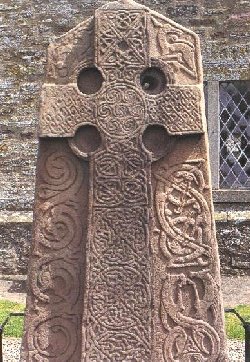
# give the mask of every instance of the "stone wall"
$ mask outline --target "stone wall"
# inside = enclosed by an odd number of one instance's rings
[[[27,267],[29,254],[29,250],[31,239],[31,232],[32,224],[27,222],[23,223],[17,222],[12,223],[4,223],[0,224],[0,256],[1,274],[10,276],[17,275],[27,275]]]
[[[49,43],[62,34],[93,13],[93,9],[105,3],[107,1],[83,0],[3,0],[0,5],[1,28],[0,35],[0,52],[1,56],[0,71],[0,206],[1,213],[0,250],[2,272],[6,274],[25,274],[31,226],[28,214],[32,207],[34,188],[35,163],[37,150],[36,132],[39,104],[39,95],[43,79],[46,60],[46,50]],[[149,1],[143,0],[142,3],[160,12],[181,24],[194,30],[200,35],[201,39],[205,80],[250,79],[249,57],[250,53],[250,2],[246,0],[233,1],[229,0],[153,0]],[[236,271],[230,265],[231,252],[244,254],[249,244],[249,221],[240,222],[236,221],[231,222],[227,220],[218,222],[218,235],[222,257],[222,268],[227,272]],[[10,216],[14,212],[20,212],[28,217],[27,222],[17,218],[12,220]],[[249,268],[245,267],[238,272],[248,272]]]
[[[219,243],[219,247],[221,264],[221,270],[223,274],[228,275],[243,275],[245,274],[250,275],[249,243],[250,227],[250,221],[238,221],[234,222],[217,222],[217,238]]]

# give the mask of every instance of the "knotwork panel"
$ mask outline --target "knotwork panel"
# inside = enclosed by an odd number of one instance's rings
[[[150,283],[149,232],[149,207],[150,203],[148,185],[149,161],[147,155],[143,155],[137,140],[135,139],[128,142],[116,142],[109,143],[107,149],[96,154],[93,161],[93,208],[91,222],[91,233],[89,241],[88,262],[87,298],[86,319],[86,355],[88,360],[105,360],[120,361],[135,359],[149,361],[151,353],[151,313],[150,306],[151,302]]]
[[[208,195],[210,190],[207,181],[207,168],[204,159],[197,159],[181,162],[190,151],[194,153],[192,143],[187,143],[183,154],[169,160],[162,160],[158,167],[154,167],[155,217],[155,228],[152,242],[154,258],[154,302],[159,313],[159,320],[155,317],[154,326],[154,339],[156,347],[153,360],[170,361],[191,361],[195,359],[202,361],[212,361],[227,360],[221,335],[221,327],[223,323],[219,316],[222,310],[218,289],[219,272],[215,257],[215,243],[214,226],[211,214],[211,200]],[[200,140],[200,146],[204,148],[204,142]]]

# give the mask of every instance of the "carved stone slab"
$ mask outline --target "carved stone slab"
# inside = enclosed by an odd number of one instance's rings
[[[221,301],[218,253],[215,236],[202,86],[202,75],[200,49],[197,35],[166,18],[130,0],[112,2],[95,11],[95,15],[67,33],[49,47],[47,79],[43,87],[39,131],[40,143],[37,170],[33,239],[29,270],[27,308],[21,361],[77,362],[82,361],[152,361],[156,362],[227,361]]]

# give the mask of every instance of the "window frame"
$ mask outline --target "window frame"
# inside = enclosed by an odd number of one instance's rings
[[[215,203],[250,203],[250,190],[244,189],[220,189],[220,178],[219,174],[220,168],[220,123],[219,119],[220,113],[220,98],[219,89],[220,81],[207,81],[206,84],[207,107],[206,111],[207,121],[210,160],[211,176],[213,199]]]

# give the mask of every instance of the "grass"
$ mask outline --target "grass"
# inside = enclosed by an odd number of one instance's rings
[[[233,314],[231,313],[227,313],[225,314],[226,324],[226,330],[227,336],[229,339],[233,339],[244,340],[244,329],[241,324],[237,317]],[[235,309],[241,315],[244,320],[250,322],[250,305],[238,305]]]
[[[239,321],[236,316],[230,313],[225,313],[226,325],[226,331],[228,339],[233,339],[244,340],[244,329]],[[19,338],[22,337],[23,327],[23,317],[12,317],[9,322],[4,329],[4,337],[15,337]],[[22,304],[9,301],[5,300],[0,300],[0,323],[1,325],[9,313],[14,312],[19,312],[24,311],[24,305]],[[250,305],[240,305],[235,308],[238,312],[245,320],[250,322]]]
[[[20,338],[22,337],[23,329],[23,317],[18,317],[14,316],[16,317],[11,317],[9,321],[5,327],[4,328],[4,332],[3,336],[6,337],[13,337]],[[14,312],[20,312],[24,311],[25,306],[22,304],[13,302],[6,300],[0,300],[0,324],[2,324],[9,313]]]

